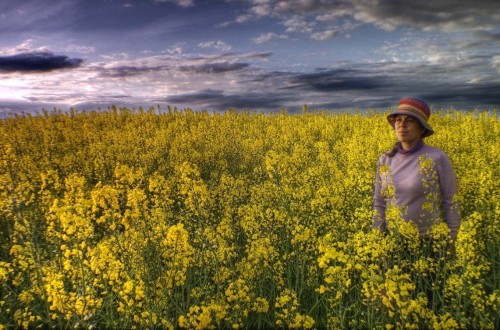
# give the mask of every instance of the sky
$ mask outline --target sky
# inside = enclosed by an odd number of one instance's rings
[[[0,115],[23,112],[34,113],[47,109],[90,111],[112,106],[133,108],[172,107],[221,112],[230,109],[271,112],[285,109],[291,113],[301,111],[304,104],[310,109],[335,111],[381,109],[396,105],[399,98],[410,96],[422,98],[434,109],[489,110],[500,105],[500,0],[444,0],[422,1],[388,0],[70,0],[0,0]]]

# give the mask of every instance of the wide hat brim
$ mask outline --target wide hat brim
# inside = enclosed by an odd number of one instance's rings
[[[418,120],[421,125],[425,128],[425,132],[422,135],[422,137],[427,137],[435,133],[434,132],[434,131],[425,118],[421,118],[413,112],[409,110],[401,109],[401,108],[396,111],[388,115],[387,118],[388,121],[391,125],[393,128],[395,125],[395,121],[396,117],[398,114],[411,116],[412,117]]]

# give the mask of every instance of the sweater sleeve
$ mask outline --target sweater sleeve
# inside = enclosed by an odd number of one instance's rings
[[[386,212],[386,201],[381,192],[382,186],[380,172],[381,158],[377,163],[377,167],[376,171],[374,187],[373,204],[374,214],[373,219],[373,223],[372,228],[377,229],[381,231],[385,231],[386,229],[385,210]]]
[[[449,228],[452,239],[455,241],[460,225],[459,203],[457,197],[457,179],[450,160],[448,156],[443,152],[442,156],[437,164],[437,169],[443,201],[443,208],[445,220]]]

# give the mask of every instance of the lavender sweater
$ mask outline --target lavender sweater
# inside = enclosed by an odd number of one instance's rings
[[[398,206],[403,220],[415,222],[419,230],[420,236],[424,236],[433,224],[444,220],[450,229],[451,237],[455,239],[460,225],[459,206],[456,198],[457,188],[456,177],[449,158],[442,150],[421,143],[412,150],[406,154],[400,149],[392,158],[384,154],[378,159],[374,191],[374,199],[373,206],[376,212],[374,219],[373,227],[384,231],[387,227],[386,218],[386,207],[389,205]]]

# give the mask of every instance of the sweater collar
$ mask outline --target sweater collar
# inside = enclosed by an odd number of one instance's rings
[[[424,144],[421,138],[412,148],[408,150],[404,150],[401,145],[401,143],[398,143],[397,149],[398,153],[402,154],[403,155],[410,155],[420,150],[424,145]]]

